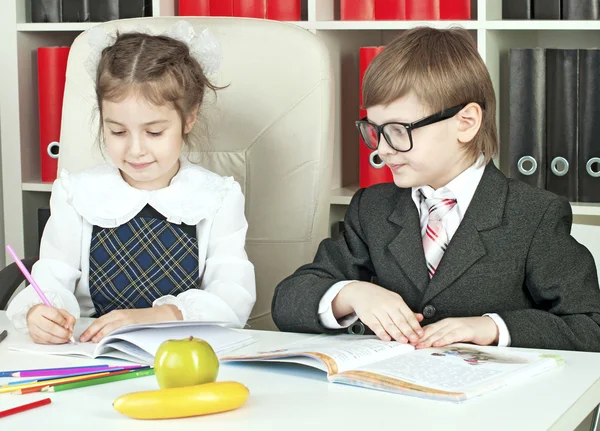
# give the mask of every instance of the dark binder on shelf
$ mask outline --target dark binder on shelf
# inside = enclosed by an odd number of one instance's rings
[[[522,20],[533,19],[532,0],[502,0],[502,18],[505,20]]]
[[[440,0],[440,20],[469,20],[472,18],[471,13],[471,0]]]
[[[234,16],[239,17],[260,18],[264,19],[267,15],[267,0],[234,0]]]
[[[546,167],[546,189],[572,201],[576,201],[578,197],[577,189],[578,171],[577,145],[578,137],[578,49],[546,49],[546,144],[547,148]]]
[[[31,0],[31,16],[32,22],[38,23],[51,22],[60,22],[61,18],[61,6],[62,8],[61,0]]]
[[[90,22],[90,17],[89,4],[90,0],[62,0],[62,5],[61,18],[62,22]]]
[[[543,189],[546,184],[546,78],[545,51],[541,48],[533,49],[510,49],[509,56],[509,176],[527,183],[533,186]]]
[[[533,18],[539,20],[560,20],[562,15],[561,8],[561,1],[565,0],[533,0]]]
[[[352,21],[355,20],[375,20],[375,0],[340,0],[340,19]]]
[[[210,4],[209,0],[179,0],[178,5],[178,16],[210,16]]]
[[[600,50],[596,49],[579,50],[579,112],[578,169],[578,201],[600,203]]]
[[[406,20],[405,0],[376,0],[375,5],[375,20]]]
[[[301,21],[301,0],[268,0],[267,5],[267,18],[269,19],[281,21]]]
[[[143,17],[152,16],[152,0],[93,0],[89,2],[90,21],[95,22],[102,22],[120,19]]]
[[[562,0],[562,19],[567,20],[596,20],[600,19],[600,0]]]
[[[406,20],[440,20],[440,0],[405,0],[406,14]]]

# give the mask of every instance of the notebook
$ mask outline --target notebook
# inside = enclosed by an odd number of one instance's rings
[[[316,368],[325,372],[330,382],[418,397],[445,401],[462,402],[508,385],[518,384],[536,375],[564,365],[560,356],[539,354],[539,352],[489,346],[485,347],[466,344],[456,344],[441,348],[416,349],[410,345],[382,341],[373,336],[342,335],[321,335],[287,345],[279,346],[269,351],[258,351],[240,355],[228,355],[220,358],[221,362],[242,362],[247,361],[295,363]]]
[[[246,332],[224,327],[215,322],[180,321],[140,324],[124,326],[114,331],[98,343],[88,342],[84,343],[55,345],[43,345],[34,343],[28,336],[19,338],[9,345],[7,349],[36,354],[78,356],[92,358],[113,358],[146,365],[153,365],[155,353],[162,342],[172,339],[183,339],[191,336],[202,339],[208,342],[218,356],[253,343],[255,339]],[[78,340],[80,335],[88,327],[89,322],[75,324],[74,339]]]

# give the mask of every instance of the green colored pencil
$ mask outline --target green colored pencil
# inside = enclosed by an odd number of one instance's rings
[[[134,371],[127,373],[108,376],[87,380],[77,382],[60,384],[53,386],[44,387],[41,391],[44,392],[56,392],[73,389],[96,385],[135,378],[149,376],[155,374],[154,368],[150,368],[142,371]]]

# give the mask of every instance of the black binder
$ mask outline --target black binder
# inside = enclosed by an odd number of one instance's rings
[[[546,139],[547,145],[546,170],[546,188],[550,191],[567,198],[571,201],[576,201],[578,197],[577,189],[578,169],[577,147],[578,137],[578,49],[546,49],[546,80],[547,84],[546,101]]]
[[[62,22],[90,22],[90,17],[89,4],[90,0],[62,0]]]
[[[600,19],[600,0],[562,0],[562,17],[566,20],[596,20]]]
[[[543,20],[561,20],[561,0],[533,0],[533,13],[534,19]]]
[[[505,20],[533,19],[532,2],[534,0],[502,0],[502,18]]]
[[[514,178],[543,189],[546,183],[546,92],[545,50],[541,48],[533,49],[510,49],[509,54],[509,170],[510,177]]]
[[[90,19],[94,22],[102,22],[120,19],[134,18],[139,17],[152,16],[152,0],[93,0],[89,2],[90,8]]]
[[[578,201],[600,203],[600,50],[596,49],[579,50],[579,102],[578,177]]]
[[[61,21],[61,0],[31,0],[31,10],[32,22],[38,22],[42,23],[47,22],[51,22],[55,23]]]

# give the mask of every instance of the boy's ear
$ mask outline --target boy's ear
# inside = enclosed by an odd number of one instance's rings
[[[481,126],[483,113],[480,105],[476,103],[470,103],[462,109],[457,115],[458,123],[458,141],[462,143],[468,143],[475,137]]]
[[[185,134],[186,134],[190,133],[197,119],[199,109],[199,105],[196,105],[194,109],[192,111],[188,116],[186,120],[185,128],[184,129]]]

